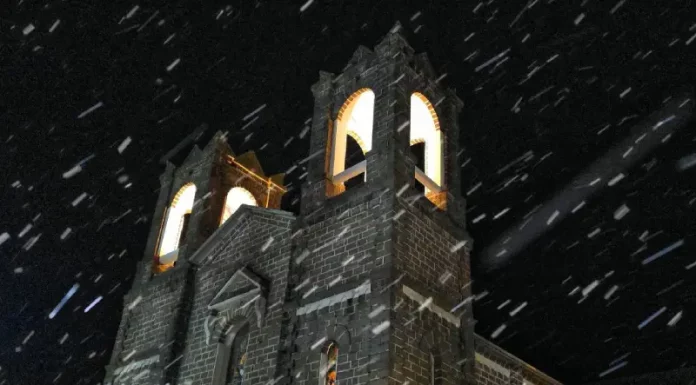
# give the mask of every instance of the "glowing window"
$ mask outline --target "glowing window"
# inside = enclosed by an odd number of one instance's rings
[[[337,369],[338,347],[335,342],[331,342],[322,350],[321,364],[321,368],[320,385],[336,385],[337,377]]]
[[[161,239],[159,250],[157,256],[161,257],[176,251],[185,240],[186,232],[193,206],[196,192],[196,188],[194,184],[188,183],[180,189],[174,197],[167,213],[167,217]],[[173,264],[174,261],[167,260],[166,264]]]
[[[443,188],[444,174],[443,139],[438,118],[432,105],[425,96],[417,92],[411,95],[410,130],[410,142],[412,149],[418,160],[415,175],[416,179],[423,187],[424,194],[438,206],[444,202],[439,202]]]
[[[375,94],[371,90],[364,88],[353,93],[340,109],[329,143],[329,149],[330,156],[327,167],[328,180],[340,191],[346,188],[342,185],[347,181],[363,174],[363,181],[366,181],[366,167],[365,154],[372,149],[372,142]]]
[[[254,196],[247,189],[240,187],[233,187],[228,193],[226,197],[225,203],[221,220],[221,225],[238,210],[240,206],[244,204],[252,206],[258,206],[257,202]]]

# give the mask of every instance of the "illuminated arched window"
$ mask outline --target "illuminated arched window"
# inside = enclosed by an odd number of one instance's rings
[[[320,375],[320,380],[319,385],[336,385],[337,381],[337,369],[338,347],[336,343],[332,341],[326,345],[322,351],[320,366],[321,370]]]
[[[237,211],[242,204],[253,206],[258,206],[257,202],[254,196],[247,189],[240,187],[233,187],[227,194],[221,220],[221,225],[230,217]]]
[[[362,180],[366,182],[366,165],[365,154],[372,149],[373,126],[375,93],[369,89],[364,88],[355,92],[348,98],[339,111],[336,122],[333,126],[327,149],[329,156],[327,163],[327,177],[333,188],[328,195],[336,195],[346,189],[344,183],[362,174]]]
[[[416,181],[421,185],[420,189],[433,203],[440,207],[444,204],[444,195],[443,191],[444,181],[444,172],[443,139],[436,113],[432,105],[425,96],[420,93],[416,92],[411,95],[410,130],[410,142],[412,150],[417,160],[415,175]]]
[[[194,184],[188,183],[180,189],[174,197],[170,206],[167,212],[167,218],[165,222],[159,249],[157,254],[160,265],[171,267],[177,259],[179,246],[185,242],[190,218],[194,202],[196,192],[196,188]]]

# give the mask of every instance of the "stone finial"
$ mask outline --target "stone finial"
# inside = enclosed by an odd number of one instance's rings
[[[397,21],[386,35],[375,47],[375,51],[380,57],[387,58],[391,58],[400,53],[403,53],[410,57],[414,54],[414,50],[408,42],[403,30],[401,23]]]
[[[315,97],[316,98],[326,94],[330,90],[332,82],[335,76],[334,74],[329,72],[323,71],[319,71],[319,80],[311,86],[311,90]]]
[[[397,20],[392,28],[391,28],[389,33],[396,33],[401,34],[402,28],[403,28],[400,22],[400,21]]]
[[[365,58],[369,56],[374,54],[374,52],[368,48],[362,45],[360,45],[355,51],[350,61],[349,60],[349,65],[357,63],[361,61]]]
[[[161,187],[162,186],[169,182],[171,179],[173,175],[176,168],[176,167],[171,161],[167,160],[165,164],[165,170],[159,177]]]

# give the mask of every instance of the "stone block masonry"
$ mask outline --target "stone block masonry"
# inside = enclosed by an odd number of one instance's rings
[[[469,256],[472,245],[464,224],[465,203],[460,194],[457,115],[463,104],[454,93],[441,87],[426,55],[415,55],[401,32],[391,32],[372,50],[360,46],[340,76],[322,72],[318,83],[311,88],[315,98],[310,140],[310,155],[302,162],[307,168],[299,216],[271,208],[242,206],[220,226],[225,191],[234,186],[244,186],[257,200],[266,199],[273,208],[279,204],[283,188],[268,195],[268,182],[261,178],[246,184],[244,168],[235,169],[226,159],[231,152],[220,133],[202,150],[195,148],[179,168],[168,164],[139,276],[124,302],[126,307],[105,382],[112,385],[364,385],[560,385],[556,381],[473,333]],[[326,170],[330,157],[329,132],[346,100],[366,87],[375,93],[371,148],[365,155],[366,183],[346,189],[333,187]],[[417,92],[428,99],[443,135],[443,181],[437,199],[430,199],[416,189],[414,157],[411,152],[408,126],[411,95]],[[156,275],[151,268],[166,208],[176,191],[186,183],[196,184],[196,198],[184,244],[178,245],[180,259],[174,267]],[[253,155],[239,156],[250,169],[261,170]]]
[[[476,372],[477,384],[484,385],[561,385],[561,383],[514,356],[480,336],[475,335],[475,348]]]
[[[240,313],[235,321],[249,322],[250,328],[248,358],[245,376],[250,383],[265,383],[273,378],[278,352],[280,348],[280,328],[291,253],[291,231],[294,219],[289,213],[246,206],[230,218],[231,223],[223,225],[231,231],[227,234],[221,234],[220,242],[213,246],[210,254],[201,256],[201,265],[196,276],[194,300],[192,314],[187,333],[187,343],[179,376],[179,383],[190,380],[192,385],[215,384],[214,372],[216,363],[219,341],[209,341],[206,331],[206,319],[211,313],[208,306],[215,295],[221,290],[225,283],[236,271],[245,266],[251,271],[265,278],[270,284],[266,302],[268,306],[260,327],[256,319],[250,322],[244,316],[253,317],[245,313]]]

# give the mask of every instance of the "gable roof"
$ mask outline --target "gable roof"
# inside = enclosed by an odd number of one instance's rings
[[[259,207],[247,205],[241,205],[239,209],[221,226],[211,235],[208,238],[188,259],[189,262],[196,265],[202,265],[205,261],[205,257],[208,256],[219,243],[223,239],[229,235],[240,232],[245,228],[241,225],[245,219],[270,215],[282,220],[278,221],[269,221],[270,224],[280,227],[284,220],[295,220],[294,214],[286,211]]]
[[[243,154],[238,156],[234,157],[235,160],[242,165],[262,177],[266,176],[260,163],[254,151],[250,150]]]
[[[255,274],[246,267],[242,267],[233,274],[213,298],[208,305],[208,309],[222,310],[252,295],[261,295],[265,293],[267,289],[265,284],[262,279]]]

